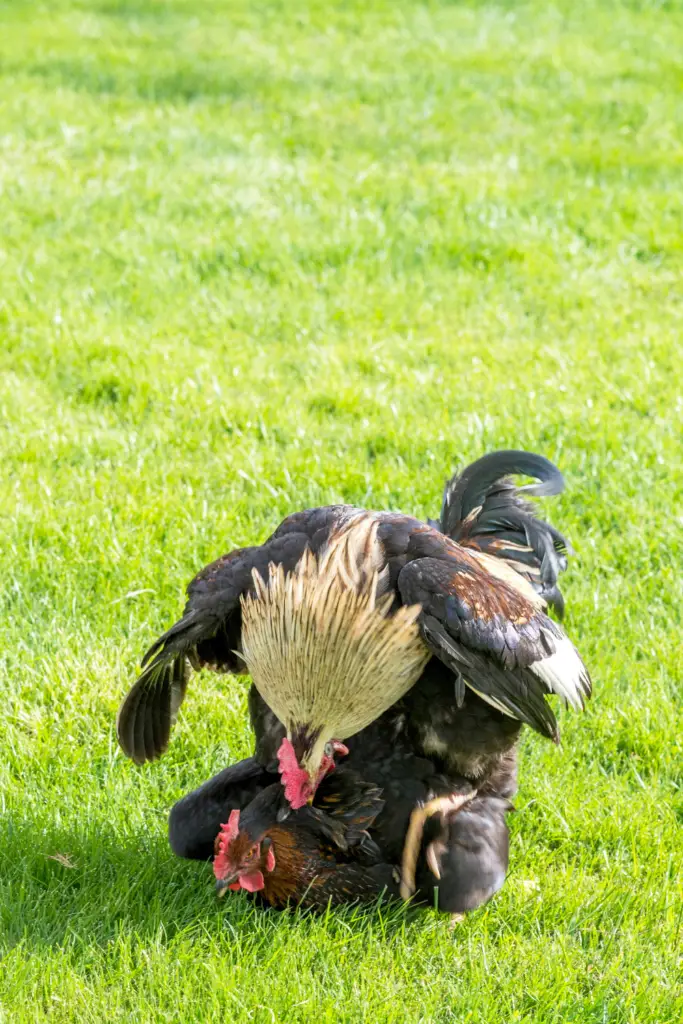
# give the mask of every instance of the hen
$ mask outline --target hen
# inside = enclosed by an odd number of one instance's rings
[[[367,833],[383,806],[379,789],[366,783],[347,769],[341,769],[321,782],[312,805],[291,813],[279,781],[268,786],[241,811],[234,808],[216,838],[214,864],[218,895],[222,895],[228,888],[257,892],[271,906],[301,905],[320,909],[329,904],[374,900],[383,894],[398,895],[398,874],[393,866],[382,861],[382,853]]]
[[[171,847],[181,857],[204,860],[229,851],[213,847],[220,828],[223,844],[245,835],[228,861],[217,856],[214,862],[217,877],[230,883],[235,872],[245,878],[242,888],[259,892],[276,907],[287,902],[318,906],[327,901],[346,902],[399,893],[447,912],[458,913],[475,908],[492,896],[504,882],[508,860],[508,831],[505,819],[510,804],[488,785],[478,795],[466,779],[444,776],[432,761],[413,754],[402,726],[401,713],[392,709],[358,735],[344,764],[321,782],[311,807],[289,813],[277,775],[268,771],[253,757],[229,767],[177,803],[171,811],[168,828]],[[372,816],[366,813],[361,822],[371,841],[349,858],[337,830],[323,829],[322,813],[334,809],[342,820],[350,806],[351,816],[366,792],[376,793]],[[423,833],[406,843],[406,833],[416,808],[436,797],[444,798],[438,814],[428,817]],[[273,843],[274,864],[263,845],[252,851],[264,838]],[[308,883],[320,874],[320,880],[308,898]],[[255,867],[262,877],[249,881]],[[250,862],[240,859],[250,852],[255,859]],[[278,846],[284,843],[284,855],[278,858]],[[399,885],[402,864],[407,873]],[[325,852],[321,865],[320,842]]]

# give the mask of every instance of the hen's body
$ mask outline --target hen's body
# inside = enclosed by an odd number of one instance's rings
[[[474,791],[470,782],[464,777],[449,776],[439,771],[433,761],[414,754],[404,728],[404,713],[396,707],[358,734],[347,758],[320,787],[320,797],[350,770],[381,791],[382,803],[368,831],[378,853],[376,864],[349,863],[347,858],[325,846],[324,877],[306,905],[320,905],[328,900],[341,902],[378,896],[384,888],[389,895],[398,895],[396,872],[401,863],[407,828],[414,808],[434,795]],[[505,818],[511,804],[487,783],[479,794],[458,813],[431,818],[426,825],[417,866],[415,900],[451,913],[470,910],[489,899],[504,883],[508,861],[508,830]],[[232,810],[239,809],[245,815],[261,792],[270,791],[274,802],[280,788],[277,775],[264,769],[255,757],[229,767],[173,806],[169,821],[169,839],[175,853],[188,859],[209,860],[213,854],[215,837]],[[264,896],[275,906],[287,900],[298,903],[313,874],[321,870],[306,823],[306,811],[297,811],[285,822],[284,857],[278,864]],[[514,764],[511,771],[493,783],[507,794],[514,785]],[[441,877],[437,879],[428,865],[425,853],[432,843]]]
[[[394,866],[383,859],[382,852],[367,833],[383,806],[380,790],[345,767],[324,780],[316,793],[313,805],[291,812],[287,807],[280,782],[275,782],[265,788],[240,811],[238,833],[221,854],[223,872],[239,864],[242,853],[257,844],[259,852],[268,844],[257,865],[263,884],[258,890],[259,896],[272,906],[281,909],[288,905],[299,905],[320,909],[330,904],[373,901],[381,896],[398,896],[398,874]],[[220,884],[222,873],[217,867],[218,856],[214,866]]]

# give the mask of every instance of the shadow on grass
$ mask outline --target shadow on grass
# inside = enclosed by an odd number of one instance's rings
[[[169,73],[146,69],[132,70],[122,69],[112,70],[105,65],[76,59],[53,59],[32,64],[26,69],[30,75],[51,85],[88,93],[94,96],[129,96],[143,102],[183,104],[200,100],[235,101],[252,97],[263,84],[263,78],[247,75],[231,75],[222,67],[205,67],[202,71],[190,65]]]
[[[8,950],[19,944],[37,951],[48,947],[105,947],[125,933],[134,934],[139,942],[172,941],[177,935],[205,931],[228,937],[229,941],[251,939],[258,933],[261,942],[283,927],[325,921],[346,931],[365,928],[372,919],[388,937],[422,915],[398,902],[337,908],[321,914],[308,910],[276,911],[241,893],[220,901],[214,895],[214,878],[208,863],[181,860],[173,855],[164,835],[148,833],[126,838],[96,830],[70,831],[53,824],[9,818],[4,821],[0,857],[0,949]]]

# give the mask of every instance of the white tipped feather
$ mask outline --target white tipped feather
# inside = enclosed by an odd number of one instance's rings
[[[578,653],[568,638],[547,632],[548,639],[555,647],[555,653],[530,665],[530,670],[544,682],[549,691],[562,697],[574,708],[583,710],[585,697],[590,695],[591,689],[590,680],[586,669]]]
[[[281,566],[270,565],[267,583],[254,571],[255,594],[242,599],[242,652],[255,686],[275,714],[285,725],[306,724],[312,730],[319,728],[329,737],[344,739],[363,729],[405,694],[417,680],[431,655],[416,625],[421,606],[401,607],[390,617],[391,596],[377,596],[385,575],[384,551],[377,537],[378,522],[360,513],[335,534],[317,558],[307,549],[293,573],[285,574]]]

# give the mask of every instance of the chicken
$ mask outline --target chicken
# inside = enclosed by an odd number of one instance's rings
[[[349,517],[348,523],[334,532],[318,558],[307,550],[293,571],[285,574],[282,566],[270,565],[268,584],[254,574],[255,594],[242,600],[242,654],[258,692],[275,715],[286,725],[286,734],[277,753],[286,798],[294,810],[312,799],[317,785],[334,764],[333,755],[349,752],[342,740],[361,731],[403,695],[419,677],[430,656],[416,623],[420,606],[402,606],[389,615],[394,595],[386,593],[386,576],[377,539],[378,525],[369,515],[362,513]]]
[[[250,713],[256,730],[257,756],[265,765],[278,765],[292,808],[309,802],[347,740],[393,704],[400,704],[413,749],[479,786],[514,762],[513,750],[523,722],[557,742],[560,732],[546,696],[555,693],[577,708],[591,692],[589,676],[573,644],[546,612],[549,604],[561,613],[563,605],[556,580],[566,565],[567,542],[554,528],[538,519],[522,495],[549,495],[563,489],[562,474],[546,459],[529,453],[510,451],[485,455],[447,483],[440,520],[430,525],[400,513],[366,511],[349,506],[331,506],[290,514],[263,545],[234,551],[203,569],[189,586],[184,617],[153,644],[143,660],[143,672],[122,704],[117,723],[120,746],[137,762],[153,759],[165,751],[173,721],[184,696],[190,666],[251,673],[256,687],[250,694]],[[345,649],[353,649],[349,667],[320,660],[337,628],[343,631]],[[362,644],[365,630],[380,639],[379,687],[371,685],[376,668],[366,672],[369,646]],[[534,476],[542,483],[517,490],[505,477],[516,472]],[[324,605],[310,597],[332,592],[335,599]],[[332,613],[345,600],[347,614],[335,617]],[[319,642],[316,651],[309,650],[316,634]]]
[[[343,768],[321,781],[312,806],[292,812],[287,803],[282,786],[277,781],[264,789],[241,811],[234,808],[216,838],[214,864],[217,893],[222,896],[228,889],[242,889],[259,894],[270,905],[279,908],[295,904],[321,909],[329,904],[374,900],[383,894],[398,895],[398,873],[395,867],[381,861],[381,852],[367,832],[383,805],[379,788],[362,781],[355,773]]]
[[[457,914],[484,904],[503,884],[508,866],[508,831],[505,816],[511,805],[487,785],[479,795],[465,779],[444,776],[432,761],[415,755],[403,730],[401,712],[393,708],[357,735],[345,762],[321,782],[312,806],[289,814],[277,773],[267,771],[254,756],[227,768],[174,806],[169,817],[169,840],[176,855],[206,861],[214,854],[214,841],[220,828],[224,843],[245,834],[229,862],[214,858],[216,876],[230,884],[260,892],[278,907],[284,901],[299,902],[309,880],[320,871],[320,817],[310,820],[309,811],[330,811],[342,786],[342,807],[354,806],[368,786],[377,794],[374,818],[364,820],[372,845],[363,857],[350,858],[329,830],[322,835],[325,853],[323,877],[307,905],[320,905],[330,899],[337,903],[374,898],[385,888],[386,895],[410,897],[413,902]],[[268,843],[252,853],[253,847],[265,838],[274,844],[275,872],[269,871]],[[435,798],[444,801],[436,813],[419,822],[421,805],[428,808]],[[278,858],[277,846],[286,842],[285,856]],[[419,827],[406,839],[407,830],[416,823]],[[243,886],[232,876],[243,875]],[[251,879],[255,870],[264,878]],[[403,865],[405,876],[397,883]],[[252,852],[251,861],[242,857]]]

